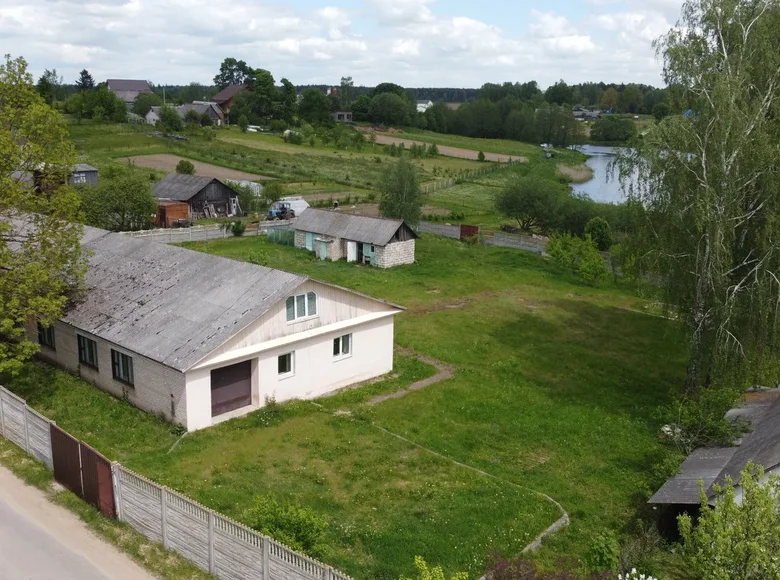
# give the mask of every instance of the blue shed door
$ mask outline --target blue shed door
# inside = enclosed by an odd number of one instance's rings
[[[305,245],[306,249],[310,251],[314,251],[314,234],[309,232],[308,231],[305,235]]]

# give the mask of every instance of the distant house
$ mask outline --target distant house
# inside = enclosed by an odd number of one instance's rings
[[[458,110],[463,104],[464,103],[453,102],[449,102],[445,105],[451,110]]]
[[[752,428],[732,447],[706,447],[695,450],[685,459],[676,475],[668,479],[663,485],[649,500],[649,504],[673,506],[677,508],[694,507],[700,504],[700,483],[710,503],[716,499],[715,485],[723,486],[730,477],[736,489],[736,500],[741,503],[742,493],[740,485],[740,474],[749,463],[763,466],[767,474],[780,474],[780,388],[753,387],[745,395],[744,403],[726,414],[726,419],[746,421]]]
[[[98,182],[98,169],[87,164],[78,163],[72,169],[71,180],[71,184],[85,184],[96,185]]]
[[[109,79],[107,82],[107,88],[120,98],[128,107],[128,109],[132,109],[134,102],[139,95],[145,93],[153,93],[147,81],[143,80]]]
[[[176,106],[174,109],[183,121],[189,111],[195,111],[199,116],[207,112],[213,124],[219,126],[224,123],[225,114],[219,106],[215,103],[194,103]],[[158,106],[153,106],[146,115],[145,122],[151,125],[156,125],[160,118],[159,114],[162,107]]]
[[[191,217],[230,217],[240,213],[237,193],[227,185],[218,179],[214,178],[180,174],[169,174],[153,186],[153,194],[161,201],[168,201],[185,202],[189,204]]]
[[[88,261],[84,292],[59,319],[46,329],[32,321],[27,327],[30,338],[40,343],[40,357],[79,375],[91,384],[148,412],[155,413],[192,431],[258,410],[269,400],[311,399],[392,371],[394,316],[404,309],[363,294],[296,274],[84,226],[81,243]]]
[[[295,231],[295,246],[313,251],[322,260],[337,260],[346,258],[347,262],[355,262],[374,265],[381,268],[413,263],[415,258],[415,241],[418,235],[403,221],[345,214],[337,211],[321,210],[309,208],[298,217],[294,225]]]
[[[332,113],[331,112],[331,116],[334,121],[338,123],[349,123],[353,122],[353,113],[350,111],[337,111]]]
[[[596,120],[601,118],[601,112],[597,110],[577,109],[573,110],[573,112],[575,119],[587,121],[588,120]]]
[[[417,110],[419,113],[423,113],[433,106],[433,102],[430,100],[417,100],[416,102],[416,106]]]
[[[212,100],[214,102],[220,107],[225,115],[229,113],[233,105],[234,99],[236,95],[243,91],[248,89],[250,85],[244,84],[235,84],[227,87],[215,95]]]

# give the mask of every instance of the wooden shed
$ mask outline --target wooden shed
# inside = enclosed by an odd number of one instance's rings
[[[182,202],[163,200],[158,201],[157,214],[155,224],[157,227],[168,228],[173,227],[178,222],[184,221],[191,222],[191,215],[190,206],[187,202]]]
[[[189,205],[191,218],[208,217],[228,217],[240,215],[240,208],[238,204],[238,195],[234,190],[218,179],[214,178],[180,174],[169,174],[156,184],[153,189],[154,195],[161,201],[185,202]]]

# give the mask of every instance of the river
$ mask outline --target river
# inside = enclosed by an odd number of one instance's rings
[[[622,188],[616,171],[612,171],[612,163],[615,159],[619,148],[586,144],[576,148],[588,156],[586,163],[593,171],[593,178],[587,182],[578,184],[572,184],[573,192],[586,194],[596,202],[619,203],[626,201],[626,196]]]

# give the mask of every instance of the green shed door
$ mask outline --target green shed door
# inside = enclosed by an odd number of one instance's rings
[[[376,265],[376,261],[375,248],[372,244],[364,243],[363,245],[363,249],[364,263],[369,261],[371,265]]]
[[[327,257],[328,253],[327,242],[321,240],[320,245],[320,259],[324,261]]]
[[[305,235],[305,245],[306,249],[310,251],[314,251],[314,234],[308,231]]]

